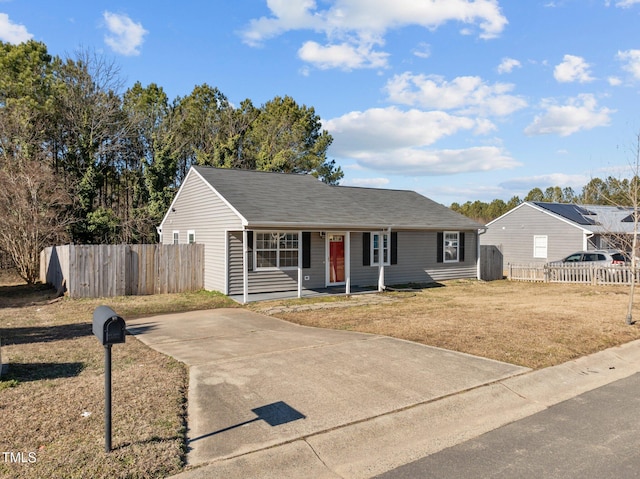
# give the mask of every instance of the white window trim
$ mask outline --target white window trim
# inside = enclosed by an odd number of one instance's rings
[[[442,257],[444,263],[460,263],[460,231],[444,231],[443,234],[443,259]],[[447,234],[452,235],[456,234],[456,244],[457,242],[456,251],[456,259],[447,259],[446,250]]]
[[[278,231],[270,230],[268,231],[254,231],[253,238],[253,271],[278,271],[297,270],[299,266],[288,266],[282,267],[278,266],[274,267],[258,267],[257,248],[257,238],[258,234],[293,234],[297,236],[298,240],[298,249],[286,249],[283,251],[297,251],[299,258],[302,246],[301,242],[302,240],[300,232],[284,231]],[[276,260],[277,264],[280,264],[280,247],[278,243],[278,247],[276,251]]]
[[[370,266],[389,266],[391,259],[391,235],[386,232],[370,232]],[[382,244],[378,247],[379,251],[379,258],[382,259],[384,258],[384,250],[386,250],[387,261],[379,262],[381,261],[375,262],[374,259],[374,236],[378,235]],[[387,238],[387,244],[385,249],[384,245],[384,239],[385,235]]]
[[[172,234],[172,243],[170,244],[179,244],[179,230],[174,230]],[[176,237],[177,235],[177,239]]]
[[[546,259],[548,256],[548,235],[533,235],[533,257],[535,258]],[[537,247],[537,240],[544,239],[544,248],[540,247]],[[544,255],[541,253],[537,254],[537,250],[543,250],[544,251]]]
[[[196,237],[195,230],[188,230],[187,235],[187,243],[189,244],[196,243]],[[190,241],[190,237],[193,236],[193,242]]]

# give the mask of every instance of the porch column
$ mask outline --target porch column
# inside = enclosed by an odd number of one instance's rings
[[[243,271],[243,304],[248,304],[248,242],[248,232],[245,228],[243,231],[243,259],[242,263]]]
[[[298,274],[298,290],[297,297],[300,298],[302,297],[303,275],[302,277],[303,272],[302,270],[303,262],[302,239],[302,231],[298,231],[298,266],[297,270]]]
[[[350,294],[350,233],[348,230],[345,234],[345,275],[345,294],[348,295]]]
[[[378,291],[383,292],[385,287],[384,268],[384,253],[386,249],[384,246],[384,234],[388,235],[387,236],[387,240],[388,254],[391,254],[391,229],[392,228],[388,227],[385,234],[381,232],[380,237],[380,245],[379,243],[380,251],[378,271]],[[389,255],[388,259],[389,263],[392,261]]]

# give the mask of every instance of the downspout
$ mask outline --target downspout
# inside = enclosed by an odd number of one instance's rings
[[[485,228],[479,228],[477,231],[477,236],[476,243],[477,249],[476,262],[477,276],[477,280],[481,280],[481,268],[480,255],[481,251],[480,244],[480,235],[484,234],[487,232],[488,228],[484,227]]]
[[[594,233],[589,233],[591,234],[585,234],[584,236],[583,249],[584,251],[588,251],[589,250],[588,245],[589,241],[587,241],[595,235]]]

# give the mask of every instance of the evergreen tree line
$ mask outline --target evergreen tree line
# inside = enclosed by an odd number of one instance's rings
[[[485,224],[513,209],[524,201],[567,203],[571,203],[583,205],[609,205],[633,207],[632,196],[628,193],[636,188],[640,180],[637,176],[631,179],[621,179],[610,176],[605,179],[593,178],[583,187],[581,193],[577,193],[570,187],[562,188],[558,186],[549,187],[544,190],[536,187],[529,191],[522,201],[518,196],[514,196],[507,202],[500,199],[495,199],[489,203],[478,201],[468,201],[462,205],[454,202],[450,205],[451,209],[479,222]]]
[[[154,83],[144,86],[138,82],[124,91],[117,65],[89,51],[80,51],[73,57],[64,58],[50,55],[44,43],[31,41],[17,45],[0,42],[0,223],[5,223],[0,232],[0,249],[19,263],[21,257],[32,264],[42,246],[70,241],[79,244],[157,242],[156,228],[191,166],[198,165],[311,174],[328,183],[336,184],[344,174],[326,154],[332,138],[321,126],[321,120],[312,107],[298,105],[290,96],[276,97],[257,108],[249,99],[233,106],[221,91],[206,84],[195,86],[190,94],[170,100],[162,87]],[[31,280],[36,273],[17,266],[19,273]]]

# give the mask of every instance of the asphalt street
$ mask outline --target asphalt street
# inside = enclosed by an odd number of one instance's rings
[[[531,478],[594,479],[611,478],[622,479],[640,477],[640,373],[630,376],[562,402],[526,418],[501,427],[476,438],[441,451],[378,476],[379,479],[458,478]]]

